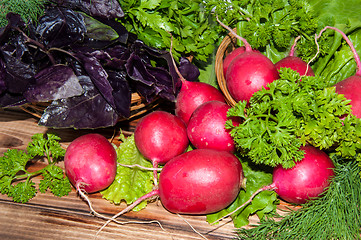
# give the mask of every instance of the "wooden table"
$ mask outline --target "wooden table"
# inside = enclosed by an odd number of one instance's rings
[[[40,193],[26,204],[15,203],[5,195],[0,195],[0,239],[36,240],[41,239],[72,239],[76,240],[89,239],[94,239],[96,232],[106,221],[92,215],[86,202],[81,199],[74,190],[69,195],[61,198],[54,196],[50,193]],[[100,232],[98,239],[184,239],[204,239],[199,235],[189,226],[192,226],[207,239],[233,239],[235,236],[233,224],[228,221],[223,221],[222,225],[217,228],[207,223],[204,216],[179,216],[166,211],[158,201],[148,205],[146,209],[136,212],[130,212],[117,219],[123,222],[132,221],[143,222],[143,224],[137,223],[119,224],[111,223]],[[127,123],[122,123],[114,128],[109,128],[94,130],[78,130],[68,129],[62,130],[50,129],[37,125],[37,119],[31,115],[16,109],[0,110],[0,155],[9,148],[24,149],[31,140],[31,136],[36,133],[44,133],[49,132],[58,134],[62,140],[62,144],[65,148],[75,138],[90,131],[101,133],[110,139],[121,128],[127,129],[131,132],[134,125]],[[89,197],[95,210],[110,217],[123,209],[126,204],[115,205],[102,198],[100,194],[90,194]],[[30,167],[34,169],[41,167],[41,162]],[[255,223],[258,219],[252,217],[251,221]],[[148,223],[154,220],[160,223]],[[40,179],[34,179],[37,184]]]

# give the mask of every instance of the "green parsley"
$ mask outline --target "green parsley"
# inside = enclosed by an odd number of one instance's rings
[[[280,164],[287,168],[293,167],[295,163],[303,158],[304,153],[298,149],[302,145],[309,144],[326,151],[334,151],[341,157],[350,158],[361,152],[361,120],[352,115],[350,102],[342,95],[336,93],[334,87],[326,87],[326,81],[320,77],[303,77],[301,82],[299,74],[291,69],[286,68],[280,70],[280,78],[268,85],[268,89],[263,89],[255,93],[250,100],[249,106],[244,100],[238,103],[228,111],[228,117],[239,117],[243,122],[239,125],[234,125],[230,119],[225,123],[239,150],[257,164],[263,164],[274,167]]]
[[[37,191],[43,192],[43,193],[49,189],[54,195],[60,197],[68,194],[71,190],[71,185],[67,177],[64,176],[63,169],[56,165],[63,157],[65,153],[59,142],[60,138],[52,134],[48,134],[44,135],[39,133],[34,135],[31,142],[29,144],[26,151],[14,149],[8,149],[0,159],[0,193],[5,194],[12,198],[14,202],[19,202],[23,203],[27,202],[36,195]],[[27,169],[28,163],[36,159],[43,159],[47,160],[47,165],[41,169],[30,173]],[[43,175],[43,179],[41,181],[37,190],[35,183],[31,180],[33,177]]]

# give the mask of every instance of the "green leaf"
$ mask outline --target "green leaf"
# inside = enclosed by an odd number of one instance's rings
[[[37,191],[35,187],[35,183],[31,181],[26,181],[24,182],[20,182],[16,184],[11,186],[9,189],[8,196],[13,198],[13,201],[16,202],[23,203],[27,202],[32,198],[35,196]]]
[[[72,189],[71,183],[70,182],[68,178],[64,176],[64,174],[63,169],[58,166],[50,165],[49,166],[43,174],[43,178],[40,182],[39,187],[39,191],[43,193],[45,193],[48,189],[56,196],[61,197],[69,194],[69,193]]]
[[[140,197],[152,191],[154,185],[153,180],[153,171],[145,170],[136,167],[134,168],[125,167],[118,165],[117,169],[117,173],[114,182],[105,190],[101,191],[102,197],[116,204],[118,204],[124,201],[128,204],[132,203]],[[146,167],[151,168],[152,164],[143,157],[138,150],[134,142],[134,134],[124,139],[123,137],[124,142],[117,148],[118,163],[129,165],[133,165],[137,164]],[[147,202],[144,201],[132,210],[136,211],[146,207]]]

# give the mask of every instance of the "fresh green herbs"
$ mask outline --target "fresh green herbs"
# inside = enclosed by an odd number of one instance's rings
[[[268,165],[273,167],[282,164],[286,169],[294,166],[295,162],[301,160],[304,154],[299,147],[308,143],[325,151],[333,147],[339,156],[349,158],[361,151],[361,130],[360,132],[361,120],[350,114],[351,110],[348,100],[342,95],[337,94],[334,88],[325,88],[324,79],[317,77],[303,77],[301,82],[298,73],[290,69],[281,69],[280,78],[268,85],[268,89],[262,89],[253,95],[248,106],[245,101],[237,103],[228,113],[228,117],[240,117],[243,122],[239,125],[233,125],[232,120],[226,121],[227,128],[231,129],[231,134],[240,150],[251,158],[255,163]]]
[[[271,218],[262,221],[257,225],[250,229],[238,229],[239,235],[239,239],[245,240],[250,239],[271,239],[275,240],[298,239],[339,239],[350,240],[361,239],[361,209],[360,205],[361,201],[361,179],[358,174],[359,171],[356,160],[346,161],[337,160],[335,166],[335,175],[328,189],[323,196],[317,199],[310,201],[302,206],[299,210],[289,212],[284,216],[275,216],[275,219]]]
[[[301,36],[301,40],[298,42],[297,49],[298,55],[304,59],[309,59],[314,56],[316,49],[314,42],[313,37],[317,30],[317,18],[307,1],[291,0],[255,0],[249,1],[240,0],[236,1],[218,0],[213,0],[208,2],[207,7],[213,9],[221,21],[233,28],[237,28],[238,34],[245,38],[253,48],[263,51],[274,63],[286,55],[296,36]]]
[[[118,165],[117,172],[114,182],[106,189],[101,192],[102,196],[109,201],[118,204],[124,201],[129,205],[139,198],[151,191],[154,185],[153,182],[153,172],[140,168],[145,167],[151,168],[152,164],[143,157],[138,150],[134,142],[134,135],[125,138],[121,134],[122,142],[116,150],[117,152],[118,163],[128,166],[124,166]],[[137,206],[132,210],[140,210],[146,206],[148,202],[144,201]],[[133,166],[135,167],[128,167]]]
[[[56,165],[57,162],[62,159],[65,153],[59,142],[60,138],[52,134],[35,134],[32,139],[27,148],[27,152],[15,149],[9,149],[0,159],[0,192],[9,196],[16,202],[25,203],[35,196],[38,190],[43,193],[49,189],[53,194],[60,197],[68,194],[71,190],[71,185],[68,179],[64,175],[63,169]],[[41,169],[30,173],[27,169],[29,161],[43,159],[47,160],[47,165]],[[41,174],[43,177],[37,190],[35,183],[30,179]]]
[[[7,13],[11,12],[19,14],[25,22],[28,22],[29,20],[36,21],[39,16],[43,13],[44,9],[44,6],[48,0],[2,0],[0,4],[0,27],[3,27],[7,25],[7,21],[6,17]]]
[[[215,43],[219,37],[216,32],[211,26],[209,20],[209,13],[204,8],[202,0],[188,0],[184,1],[176,0],[151,0],[143,1],[139,0],[135,1],[129,0],[119,1],[125,14],[124,18],[118,19],[126,26],[128,30],[134,33],[143,41],[148,45],[160,49],[169,49],[171,34],[173,35],[173,44],[176,58],[182,55],[191,55],[197,59],[203,61],[207,61],[207,57],[212,54],[215,47]]]

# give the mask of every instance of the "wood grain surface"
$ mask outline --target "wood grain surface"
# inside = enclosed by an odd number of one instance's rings
[[[97,230],[107,221],[91,214],[87,203],[80,198],[74,190],[69,195],[61,198],[54,196],[50,193],[40,193],[26,204],[15,203],[5,195],[0,195],[0,239],[18,239],[24,240],[47,239],[74,239],[78,240],[87,239],[95,239]],[[235,235],[233,224],[227,220],[217,227],[209,225],[206,221],[205,216],[179,216],[166,211],[159,201],[155,201],[139,212],[130,212],[116,219],[127,224],[111,223],[102,230],[96,238],[101,240],[112,239],[200,239],[206,238],[211,240],[234,239]],[[50,132],[58,134],[62,140],[61,144],[65,147],[75,138],[88,132],[98,132],[115,141],[120,128],[132,132],[135,124],[124,122],[115,127],[93,130],[51,129],[37,125],[37,119],[31,115],[16,109],[10,109],[0,110],[0,155],[10,148],[25,149],[33,134]],[[104,199],[99,193],[88,195],[94,209],[105,216],[110,217],[122,210],[126,204],[115,205]],[[42,167],[40,162],[30,166],[33,170]],[[254,217],[250,220],[255,224],[258,218]],[[36,184],[41,179],[35,179]]]

